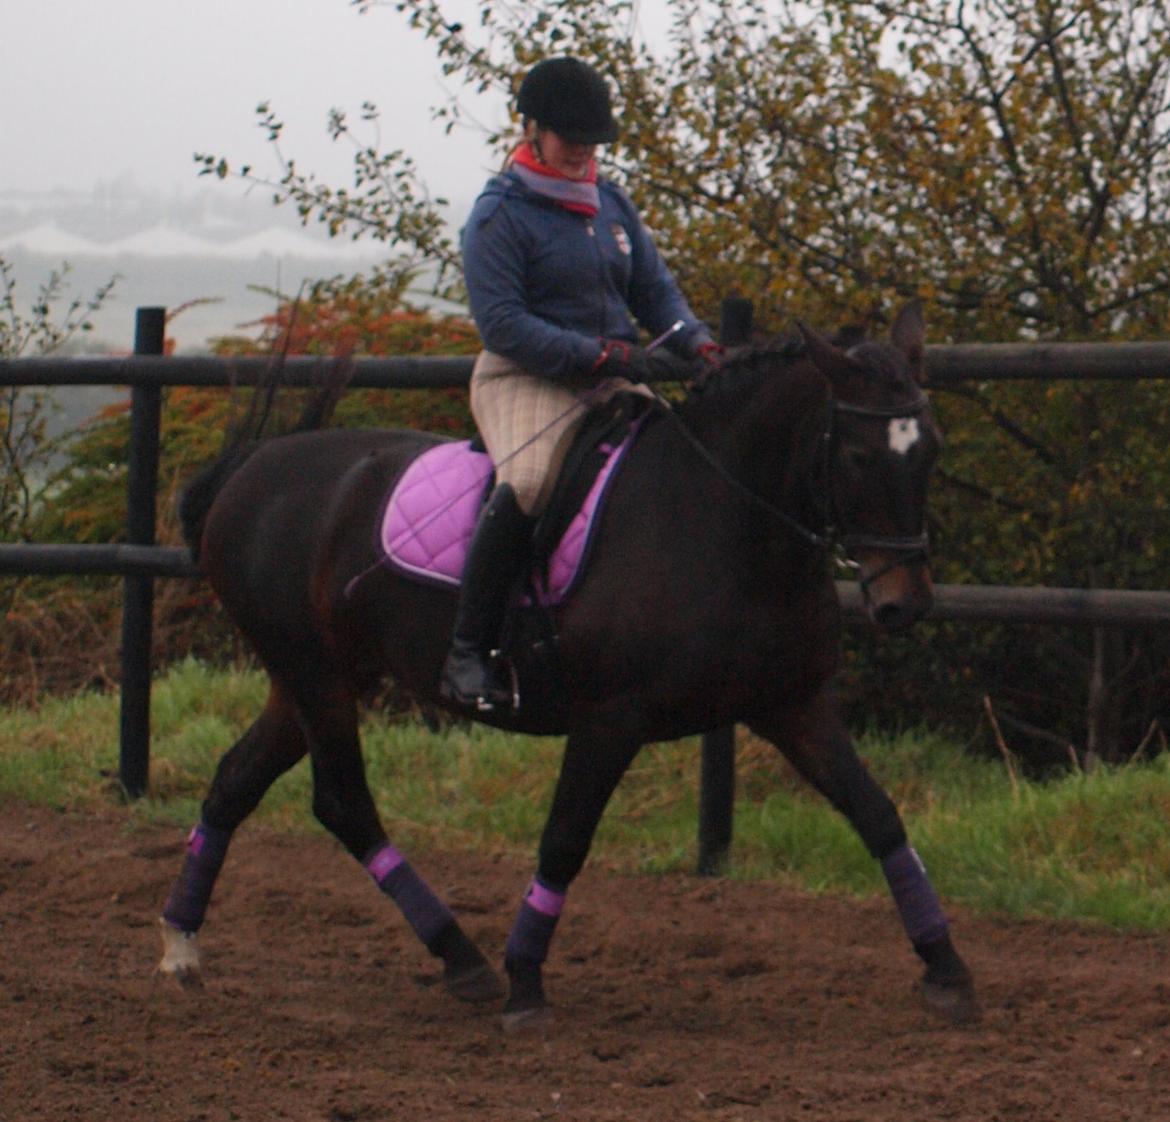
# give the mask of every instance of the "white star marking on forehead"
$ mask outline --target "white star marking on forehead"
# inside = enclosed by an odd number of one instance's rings
[[[891,418],[888,428],[888,443],[890,450],[899,455],[906,455],[912,446],[918,442],[920,435],[918,420],[913,417]]]

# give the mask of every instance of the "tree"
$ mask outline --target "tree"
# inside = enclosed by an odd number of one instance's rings
[[[55,460],[60,453],[64,437],[51,438],[47,428],[56,408],[51,392],[7,385],[0,400],[0,541],[24,540],[41,498],[52,483]],[[92,319],[112,291],[114,280],[107,282],[87,298],[67,297],[68,264],[54,270],[39,286],[28,310],[21,310],[13,266],[0,256],[0,358],[48,355],[58,350],[77,334],[92,331]]]
[[[698,312],[714,320],[721,297],[735,290],[752,296],[760,322],[778,330],[796,318],[877,326],[907,295],[926,299],[933,336],[939,341],[1164,338],[1170,328],[1170,264],[1163,251],[1170,223],[1170,9],[1139,0],[826,0],[815,9],[785,0],[666,0],[672,18],[667,43],[653,47],[629,34],[637,4],[597,0],[485,5],[477,29],[451,21],[440,0],[352,0],[360,11],[392,6],[434,47],[444,73],[467,88],[514,92],[518,76],[538,58],[569,52],[592,62],[614,82],[624,134],[605,154],[606,170],[633,194]],[[1157,438],[1170,410],[1165,386],[999,385],[939,394],[939,410],[951,438],[937,510],[942,579],[1106,586],[1165,587],[1167,466]],[[1021,669],[1017,631],[998,628],[934,653],[947,659],[953,699],[977,715],[982,693],[996,693],[1018,722],[1094,755],[1120,756],[1166,715],[1165,643],[1147,636],[1046,632]],[[449,242],[435,243],[435,204],[420,190],[409,157],[358,143],[353,190],[329,191],[285,161],[276,194],[335,229],[369,230],[420,258],[435,252],[447,278],[455,263]],[[901,709],[938,699],[937,672],[920,657],[911,676],[931,682],[921,698],[903,690]],[[1070,684],[1069,666],[1096,685],[1083,723],[1070,716],[1085,691]],[[436,110],[436,124],[453,129],[464,119],[458,101]],[[505,128],[487,139],[502,155],[515,135]],[[204,156],[205,170],[234,175],[227,161]],[[343,114],[337,114],[334,135],[353,139]],[[362,125],[376,128],[377,109],[366,105]]]
[[[1159,251],[1169,216],[1170,12],[1140,0],[826,0],[815,13],[786,0],[666,0],[673,17],[668,43],[659,54],[630,35],[630,0],[566,0],[554,6],[527,2],[485,7],[476,33],[445,16],[441,0],[351,0],[360,11],[391,6],[433,44],[445,73],[470,89],[494,88],[512,94],[524,69],[549,53],[577,53],[610,76],[617,90],[624,135],[605,153],[608,172],[623,180],[660,237],[687,291],[710,315],[732,287],[751,293],[766,322],[808,314],[830,319],[883,318],[892,302],[917,294],[934,304],[936,334],[952,339],[1076,338],[1167,333],[1170,266]],[[330,128],[356,145],[353,189],[326,189],[282,158],[277,194],[338,231],[367,232],[453,265],[449,241],[435,238],[438,200],[430,200],[405,152],[377,155],[335,110]],[[451,129],[463,121],[458,101],[434,111],[437,123]],[[486,138],[502,155],[515,137],[506,128]],[[204,169],[230,175],[227,160],[203,156]],[[361,120],[376,126],[377,108],[367,103]],[[281,126],[261,107],[275,141]]]
[[[3,581],[0,607],[6,624],[0,641],[0,697],[32,704],[45,683],[79,685],[77,675],[61,679],[56,675],[61,651],[68,646],[76,653],[94,633],[110,634],[108,618],[94,620],[95,613],[79,607],[79,597],[31,577]],[[68,434],[53,435],[50,429],[58,408],[51,391],[9,385],[0,395],[0,540],[10,543],[39,538],[40,525],[60,481]],[[68,265],[52,270],[26,307],[20,302],[13,266],[0,257],[0,358],[51,355],[74,338],[92,329],[92,319],[114,288],[113,278],[86,297],[69,296]],[[107,680],[102,661],[89,656],[83,681]]]

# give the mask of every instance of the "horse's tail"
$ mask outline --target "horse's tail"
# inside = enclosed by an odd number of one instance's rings
[[[204,525],[215,499],[226,482],[266,439],[295,432],[312,431],[326,426],[342,393],[352,376],[353,364],[350,354],[338,355],[327,369],[325,381],[310,393],[296,421],[290,426],[274,429],[274,405],[277,392],[284,384],[284,354],[279,354],[265,373],[250,401],[243,418],[228,431],[223,447],[216,458],[198,470],[184,486],[178,502],[178,513],[182,534],[195,562],[199,560]]]
[[[200,558],[203,528],[212,505],[222,486],[255,449],[256,443],[237,442],[224,449],[215,460],[201,468],[185,485],[179,497],[178,513],[182,534],[194,560],[197,564]]]

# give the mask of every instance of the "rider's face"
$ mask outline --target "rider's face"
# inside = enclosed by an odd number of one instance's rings
[[[591,164],[596,152],[597,144],[585,144],[568,141],[548,127],[542,127],[535,130],[535,136],[542,161],[550,167],[571,179],[582,179],[588,176]]]

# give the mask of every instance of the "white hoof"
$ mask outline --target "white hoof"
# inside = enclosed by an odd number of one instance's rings
[[[157,968],[157,973],[176,981],[185,988],[198,988],[202,986],[201,959],[196,934],[184,932],[174,927],[165,920],[160,918],[159,923],[163,944],[163,956]]]

